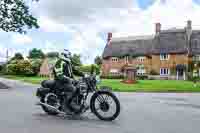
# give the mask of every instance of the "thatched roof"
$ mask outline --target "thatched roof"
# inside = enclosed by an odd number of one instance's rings
[[[188,45],[187,41],[186,30],[184,29],[171,29],[169,30],[165,30],[161,31],[159,35],[152,36],[139,36],[133,37],[113,38],[109,45],[106,45],[106,46],[103,53],[103,58],[112,57],[122,57],[128,55],[132,56],[145,55],[153,54],[168,53],[188,53],[189,49],[191,54],[200,54],[200,31],[196,30],[193,30],[191,37],[191,41],[189,45]],[[198,42],[197,47],[194,40],[198,40]]]
[[[103,58],[109,57],[112,56],[116,56],[116,57],[128,55],[130,56],[134,56],[147,54],[151,52],[152,46],[153,37],[150,38],[148,35],[148,38],[143,38],[131,37],[127,38],[115,39],[108,45],[105,48],[103,54]],[[123,40],[124,39],[126,40]]]

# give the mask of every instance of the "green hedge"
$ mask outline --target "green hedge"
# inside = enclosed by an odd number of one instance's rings
[[[112,76],[114,75],[103,76],[103,75],[99,77],[102,79],[123,79],[125,77],[122,75],[118,75]]]
[[[138,75],[135,77],[139,80],[144,80],[148,79],[148,76],[146,75]]]

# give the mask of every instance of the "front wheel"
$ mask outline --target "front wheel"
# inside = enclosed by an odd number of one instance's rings
[[[117,97],[112,93],[108,91],[101,91],[96,93],[92,96],[91,101],[91,111],[101,120],[107,121],[111,121],[116,119],[120,113],[120,103]]]

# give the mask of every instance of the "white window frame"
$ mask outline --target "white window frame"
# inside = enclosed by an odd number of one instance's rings
[[[193,61],[200,61],[200,55],[194,55],[192,58]]]
[[[170,69],[168,68],[160,68],[160,75],[162,76],[166,76],[170,75]]]
[[[143,64],[136,65],[138,66],[137,73],[137,75],[144,75],[146,72],[145,68]]]
[[[144,62],[145,60],[145,56],[141,56],[136,59],[140,62]]]
[[[110,74],[115,75],[119,75],[120,74],[119,69],[112,68],[111,70],[110,68]]]
[[[112,59],[112,62],[118,62],[119,60],[120,59],[116,57],[112,57],[111,61]]]
[[[129,63],[129,56],[125,56],[125,63]]]
[[[160,54],[160,60],[169,60],[169,56],[171,55],[167,54],[163,53],[164,54]]]

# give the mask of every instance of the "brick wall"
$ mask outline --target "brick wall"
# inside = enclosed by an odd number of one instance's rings
[[[168,60],[160,60],[160,55],[153,55],[150,57],[145,57],[145,60],[141,62],[136,58],[129,58],[129,64],[135,66],[135,67],[140,64],[143,64],[147,74],[149,74],[151,70],[153,70],[157,72],[159,75],[160,71],[160,68],[168,68],[171,70],[176,68],[174,67],[178,64],[183,64],[187,65],[189,60],[188,56],[185,54],[170,54]],[[107,59],[105,59],[103,60],[102,69],[102,75],[106,75],[105,76],[109,74],[111,69],[116,69],[121,70],[121,69],[126,63],[125,56],[124,58],[120,58],[118,62],[113,62],[111,57]]]
[[[104,61],[103,62],[101,69],[102,69],[102,75],[109,75],[111,69],[118,69],[120,71],[124,65],[129,64],[129,65],[133,65],[135,68],[138,64],[139,65],[143,64],[145,69],[147,73],[149,73],[151,69],[151,58],[147,57],[145,57],[144,61],[140,61],[136,58],[130,58],[130,56],[128,61],[127,63],[125,57],[123,58],[119,58],[118,62],[113,62],[111,57],[107,59],[102,60]]]
[[[170,53],[169,58],[168,60],[160,60],[160,55],[152,55],[152,70],[157,71],[155,72],[160,73],[160,68],[169,68],[171,70],[175,68],[177,64],[183,64],[187,65],[188,63],[188,59],[189,59],[186,54],[171,54]]]

